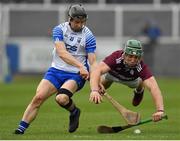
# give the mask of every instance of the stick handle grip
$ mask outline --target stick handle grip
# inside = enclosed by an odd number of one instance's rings
[[[153,121],[152,118],[148,118],[150,119],[142,120],[137,124],[133,126],[135,126],[147,123]],[[168,119],[168,116],[167,115],[163,115],[162,119]]]

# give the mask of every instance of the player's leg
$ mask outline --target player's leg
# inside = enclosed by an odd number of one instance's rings
[[[75,74],[67,74],[66,77],[68,76],[68,80],[64,83],[58,91],[58,93],[56,97],[56,101],[60,106],[64,108],[70,112],[70,115],[69,120],[70,118],[69,125],[69,131],[70,133],[75,132],[79,125],[80,109],[76,107],[76,106],[71,98],[76,91],[81,89],[84,85],[85,84],[85,80],[79,75]]]
[[[49,97],[56,92],[57,92],[57,90],[52,83],[47,80],[43,79],[39,84],[36,91],[36,95],[35,95],[30,103],[26,109],[23,115],[23,117],[18,127],[15,131],[15,134],[23,134],[28,127],[31,122],[35,119],[38,113],[38,111],[43,102]]]
[[[35,119],[39,108],[47,98],[48,98],[53,94],[56,92],[57,92],[57,90],[52,83],[47,80],[43,79],[38,86],[36,91],[36,95],[33,98],[31,102],[28,106],[24,114],[22,119],[25,121],[27,121],[29,123]]]
[[[118,82],[123,84],[129,87],[134,89],[133,94],[134,92],[134,96],[132,102],[133,106],[138,106],[141,102],[143,98],[144,90],[143,82],[141,78],[138,78],[132,81],[123,81],[119,80]]]
[[[71,97],[72,97],[74,92],[76,92],[77,88],[78,88],[76,82],[73,80],[69,80],[65,82],[58,91],[57,95],[56,96],[56,102],[62,107],[69,111],[75,110],[74,109],[75,105],[74,104],[72,101]]]
[[[144,92],[144,88],[143,84],[142,79],[138,78],[136,83],[138,84],[134,91],[134,96],[132,102],[133,106],[138,106],[141,102],[143,98]]]
[[[135,88],[134,92],[134,96],[132,102],[132,103],[134,106],[138,106],[141,102],[143,98],[144,90],[144,88],[143,83],[141,78],[138,78],[132,81],[123,81],[116,78],[108,73],[105,75],[105,77],[106,81],[120,83],[125,85],[131,88]]]
[[[36,117],[38,113],[39,108],[45,100],[53,94],[57,92],[57,90],[61,84],[58,81],[56,75],[56,69],[52,68],[49,68],[49,69],[46,73],[44,77],[39,84],[36,91],[36,95],[33,98],[31,102],[28,106],[25,111],[22,119],[18,127],[15,131],[15,134],[23,134],[26,129],[29,125]]]
[[[107,73],[101,76],[101,84],[105,87],[103,88],[108,89],[111,85],[113,82],[113,80],[109,77],[109,73]]]
[[[75,92],[78,88],[78,87],[75,81],[73,80],[69,80],[67,81],[66,81],[58,91],[58,93],[56,97],[56,102],[62,107],[70,112],[70,116],[69,131],[70,133],[75,131],[78,127],[79,123],[80,109],[76,107],[72,99],[71,98]]]

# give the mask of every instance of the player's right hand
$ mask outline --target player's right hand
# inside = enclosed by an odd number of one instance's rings
[[[102,96],[100,95],[98,91],[92,91],[90,95],[90,99],[89,97],[90,102],[95,102],[93,103],[98,104],[102,102]]]
[[[83,79],[84,78],[86,80],[90,79],[89,78],[89,72],[83,67],[85,66],[79,68],[79,73]]]
[[[154,122],[160,121],[162,119],[164,112],[162,111],[158,111],[154,113],[153,112],[152,118]]]

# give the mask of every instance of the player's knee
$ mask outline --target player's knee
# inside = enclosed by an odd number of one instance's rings
[[[73,94],[68,90],[63,88],[59,89],[57,94],[56,97],[56,101],[59,105],[63,107],[67,105],[68,103],[69,105],[70,100],[70,96],[71,98]]]
[[[58,102],[58,104],[62,105],[66,105],[69,101],[69,97],[68,96],[64,94],[59,94],[61,95],[57,95],[56,98],[56,102]]]

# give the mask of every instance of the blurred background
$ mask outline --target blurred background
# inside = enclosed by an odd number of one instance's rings
[[[100,60],[112,52],[123,47],[126,40],[133,38],[139,39],[143,43],[144,49],[144,59],[156,76],[180,77],[180,63],[179,59],[180,47],[180,0],[0,0],[0,82],[11,82],[14,76],[33,74],[43,74],[51,64],[51,53],[53,49],[53,44],[51,34],[52,28],[62,22],[67,21],[67,11],[70,5],[74,3],[82,3],[87,10],[88,16],[87,26],[92,30],[97,40],[97,52],[98,60]]]

